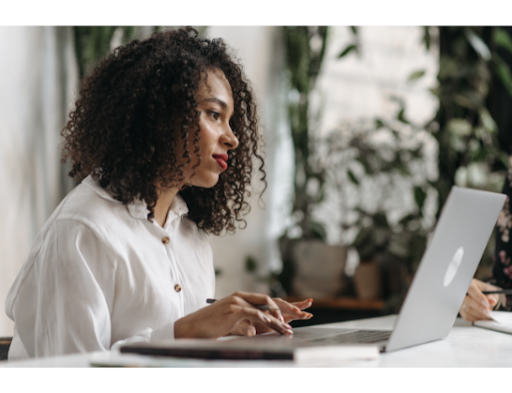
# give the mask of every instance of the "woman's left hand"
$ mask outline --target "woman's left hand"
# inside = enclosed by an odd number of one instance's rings
[[[312,305],[313,299],[308,299],[298,302],[289,303],[279,298],[274,298],[272,299],[279,308],[279,317],[283,322],[288,323],[293,320],[297,320],[299,319],[306,320],[312,318],[313,314],[303,311],[304,309],[308,308]],[[241,320],[230,334],[239,335],[248,335],[247,332],[250,329],[255,330],[250,335],[270,332],[274,331],[271,328],[260,323],[251,322],[247,320]]]

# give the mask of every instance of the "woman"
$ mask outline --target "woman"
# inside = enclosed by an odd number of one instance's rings
[[[116,50],[100,63],[83,85],[75,109],[62,133],[64,140],[64,159],[70,158],[72,165],[70,176],[81,183],[62,201],[36,238],[29,256],[9,293],[6,303],[7,314],[16,324],[8,359],[36,357],[111,349],[127,343],[187,337],[218,337],[230,334],[250,335],[274,330],[282,334],[292,334],[289,320],[311,318],[311,314],[301,311],[311,305],[311,300],[291,304],[265,295],[239,292],[206,307],[206,299],[214,296],[214,274],[211,251],[204,233],[234,232],[236,223],[249,208],[247,199],[255,158],[264,181],[263,159],[258,153],[259,140],[254,99],[240,66],[231,59],[222,40],[200,39],[194,29],[187,28],[158,34],[143,42],[135,41]],[[271,311],[261,311],[254,305],[268,305]]]
[[[511,205],[512,197],[512,166],[508,171],[503,188],[502,193],[508,195],[505,204],[498,218],[496,233],[496,248],[492,273],[488,284],[479,280],[473,279],[459,311],[460,315],[465,319],[472,322],[478,320],[490,320],[490,312],[492,309],[504,311],[512,311],[512,296],[500,295],[494,294],[484,295],[481,291],[490,291],[500,289],[512,289],[512,243],[510,240],[510,231],[512,227]]]

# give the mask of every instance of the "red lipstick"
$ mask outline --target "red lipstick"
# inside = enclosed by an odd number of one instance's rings
[[[218,163],[221,167],[223,171],[227,169],[228,165],[227,166],[228,155],[226,154],[213,154],[212,156]]]

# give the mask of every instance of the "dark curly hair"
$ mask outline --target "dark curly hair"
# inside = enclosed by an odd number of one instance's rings
[[[220,175],[218,183],[212,188],[187,187],[179,191],[189,208],[188,217],[207,233],[220,234],[223,230],[235,232],[235,220],[247,224],[241,217],[251,210],[246,200],[249,196],[254,160],[259,160],[258,168],[266,189],[266,176],[263,166],[264,162],[258,148],[260,142],[254,96],[240,64],[229,56],[226,44],[220,39],[202,39],[195,29],[189,27],[154,34],[149,39],[142,41],[137,40],[116,49],[98,64],[89,77],[84,80],[69,121],[62,131],[63,141],[63,162],[70,158],[72,165],[69,175],[79,182],[90,174],[104,187],[110,186],[116,200],[128,205],[137,198],[145,201],[149,211],[148,220],[154,217],[154,208],[158,198],[156,184],[166,187],[174,186],[184,180],[183,168],[191,163],[194,154],[201,160],[198,143],[200,137],[199,114],[196,96],[202,75],[210,69],[221,69],[231,86],[234,103],[234,113],[229,123],[239,142],[238,148],[228,151],[228,169]],[[177,156],[177,143],[180,139],[184,149],[183,159]],[[189,134],[193,134],[193,146],[188,146]]]

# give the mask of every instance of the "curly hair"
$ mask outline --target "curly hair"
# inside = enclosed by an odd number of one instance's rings
[[[192,154],[202,159],[197,143],[200,137],[199,113],[196,96],[202,75],[210,69],[220,69],[230,83],[234,102],[234,112],[229,124],[239,141],[238,147],[228,152],[228,169],[220,175],[218,183],[212,188],[187,187],[179,191],[189,208],[188,217],[207,233],[219,234],[224,230],[234,233],[236,221],[247,225],[241,217],[251,210],[246,200],[251,194],[250,189],[254,160],[259,160],[259,170],[266,189],[266,178],[263,158],[259,152],[260,141],[254,95],[238,61],[234,61],[228,53],[228,46],[220,39],[202,39],[195,29],[188,27],[154,34],[149,39],[142,41],[137,40],[116,49],[99,63],[88,78],[84,79],[75,108],[61,134],[64,138],[62,150],[64,163],[69,157],[72,165],[69,175],[79,182],[90,174],[104,188],[109,186],[116,200],[128,205],[136,199],[144,200],[149,211],[148,219],[152,219],[158,197],[156,184],[166,187],[174,186],[184,180],[183,168],[192,162]],[[183,158],[177,156],[177,145],[180,140],[184,151]],[[189,135],[192,135],[193,146],[188,146]]]

